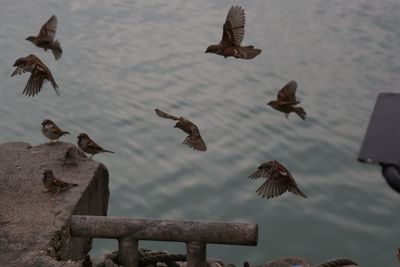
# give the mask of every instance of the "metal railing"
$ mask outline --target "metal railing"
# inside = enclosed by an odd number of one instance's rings
[[[118,259],[121,264],[127,267],[139,267],[139,257],[138,244],[139,240],[167,241],[176,242],[185,242],[187,247],[187,267],[207,267],[206,254],[206,244],[223,244],[253,246],[257,246],[258,230],[257,224],[237,223],[230,223],[199,221],[182,221],[155,219],[134,219],[122,217],[90,216],[72,215],[70,223],[72,237],[101,238],[118,239]]]

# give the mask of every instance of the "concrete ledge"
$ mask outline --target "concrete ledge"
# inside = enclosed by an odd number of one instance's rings
[[[105,166],[88,158],[72,144],[62,142],[50,145],[46,144],[35,146],[20,142],[13,142],[0,145],[0,266],[79,266],[79,264],[71,262],[57,262],[71,259],[76,260],[83,259],[85,254],[90,250],[92,240],[85,238],[71,238],[69,231],[69,219],[71,215],[107,215],[109,193],[108,184],[108,172]],[[51,193],[43,193],[41,178],[44,169],[51,169],[57,177],[67,182],[73,182],[79,185],[59,194],[54,197]],[[73,152],[72,157],[64,161],[64,156],[70,148]]]

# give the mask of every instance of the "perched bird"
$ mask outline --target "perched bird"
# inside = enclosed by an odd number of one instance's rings
[[[231,56],[237,58],[247,59],[251,59],[255,57],[261,53],[261,49],[257,49],[252,46],[241,46],[245,31],[244,29],[245,25],[245,14],[243,8],[239,6],[232,6],[229,10],[227,15],[226,20],[223,26],[223,34],[222,39],[219,44],[210,45],[204,53],[213,53],[224,56],[225,58]]]
[[[155,109],[156,114],[161,117],[163,118],[170,119],[177,121],[179,121],[175,124],[174,128],[178,128],[188,134],[188,135],[182,143],[187,145],[195,150],[202,151],[206,151],[207,149],[206,145],[203,140],[201,136],[198,128],[195,124],[188,120],[182,117],[176,117],[172,115],[166,113],[158,109]]]
[[[38,94],[46,80],[50,81],[57,95],[61,95],[58,90],[58,86],[55,81],[50,70],[39,58],[32,54],[28,55],[28,56],[17,59],[13,66],[17,67],[14,71],[11,76],[13,76],[27,72],[27,71],[32,73],[22,93],[29,96],[34,96]]]
[[[294,179],[288,170],[281,164],[277,160],[273,160],[262,164],[258,168],[254,173],[249,176],[249,178],[254,179],[261,177],[267,178],[266,182],[263,183],[256,191],[259,195],[263,197],[272,198],[280,195],[287,191],[291,192],[296,195],[306,198],[306,196],[298,187]]]
[[[78,141],[77,143],[80,149],[85,152],[92,155],[89,157],[91,158],[96,154],[106,152],[113,153],[115,152],[104,149],[96,143],[85,133],[82,133],[78,135]]]
[[[397,258],[400,263],[400,246],[398,249],[397,247],[396,256]]]
[[[64,182],[59,179],[56,178],[51,170],[45,170],[43,173],[42,183],[45,189],[44,193],[45,192],[50,192],[54,194],[55,195],[60,192],[68,189],[75,186],[78,186],[78,184]]]
[[[40,124],[42,125],[42,129],[41,130],[44,136],[46,136],[51,141],[48,143],[52,143],[55,139],[55,142],[58,142],[58,139],[62,136],[66,134],[70,134],[69,132],[61,130],[54,122],[48,119],[46,119]]]
[[[56,60],[57,60],[61,57],[62,51],[59,41],[55,40],[54,39],[56,33],[57,27],[57,18],[54,14],[41,28],[39,33],[38,36],[30,36],[25,39],[29,41],[30,41],[38,47],[43,48],[46,52],[49,48],[53,53]]]
[[[289,113],[294,112],[304,120],[305,120],[306,116],[306,113],[302,107],[296,107],[295,105],[299,104],[301,102],[296,99],[295,92],[296,94],[297,85],[296,81],[293,80],[286,84],[278,93],[277,100],[270,101],[270,102],[266,104],[269,105],[273,108],[284,113],[285,113],[286,118],[288,118]]]
[[[60,160],[61,166],[70,166],[74,165],[76,166],[78,162],[77,158],[84,156],[84,153],[75,146],[71,145],[68,145],[64,150],[64,154],[62,158]]]

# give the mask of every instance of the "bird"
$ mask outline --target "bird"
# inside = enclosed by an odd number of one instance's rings
[[[60,95],[58,87],[49,68],[36,56],[32,54],[25,57],[22,57],[16,60],[13,66],[17,67],[14,71],[11,76],[19,75],[26,72],[31,72],[31,76],[30,76],[26,85],[23,91],[26,96],[33,97],[39,93],[43,85],[46,80],[50,81],[57,95]]]
[[[84,153],[75,146],[71,145],[66,146],[64,150],[64,154],[62,158],[60,160],[61,166],[71,166],[75,165],[75,167],[78,163],[78,158],[84,156]]]
[[[222,39],[219,44],[215,44],[211,45],[206,49],[205,53],[214,53],[225,57],[226,58],[231,56],[237,58],[248,59],[252,59],[261,53],[261,49],[254,48],[254,46],[241,46],[241,43],[244,37],[245,17],[244,9],[239,6],[231,6],[227,15],[226,20],[223,26],[223,34]]]
[[[92,155],[89,157],[91,158],[96,154],[106,152],[111,153],[115,153],[115,152],[108,150],[104,149],[96,143],[85,133],[82,133],[78,135],[78,141],[77,143],[80,149],[85,152]]]
[[[48,20],[41,28],[39,32],[38,36],[30,36],[25,39],[29,41],[30,41],[38,47],[43,48],[46,52],[49,48],[52,51],[55,58],[57,60],[61,57],[62,53],[62,49],[59,42],[60,41],[54,40],[57,28],[57,17],[53,14]]]
[[[47,169],[43,172],[42,183],[45,189],[44,192],[50,192],[54,194],[55,195],[62,191],[69,189],[72,187],[78,186],[78,184],[73,183],[69,183],[62,181],[54,176],[53,172],[52,171]]]
[[[155,113],[162,118],[171,119],[177,122],[174,127],[174,128],[178,128],[188,134],[188,136],[184,139],[183,144],[187,145],[195,150],[202,151],[206,151],[207,149],[206,145],[201,136],[198,128],[195,124],[188,120],[182,117],[177,117],[166,113],[158,109],[155,109]]]
[[[396,252],[396,256],[399,262],[400,262],[400,247],[398,247]]]
[[[304,121],[306,117],[306,113],[302,107],[296,107],[295,105],[299,104],[301,102],[297,100],[295,95],[297,87],[297,82],[293,80],[289,82],[283,87],[283,88],[279,90],[277,97],[277,100],[270,101],[270,102],[266,104],[268,105],[275,109],[284,113],[285,113],[285,117],[288,118],[289,113],[294,112],[300,117],[301,117]]]
[[[58,139],[62,136],[67,134],[71,134],[69,132],[61,130],[54,122],[49,119],[45,119],[41,124],[42,125],[42,129],[41,130],[44,136],[46,136],[51,141],[48,143],[53,143],[53,141],[58,142]]]
[[[296,195],[306,198],[307,197],[298,187],[293,177],[290,173],[282,164],[275,160],[273,160],[264,163],[258,167],[256,171],[249,176],[250,179],[256,179],[260,177],[268,178],[256,191],[262,198],[267,197],[267,199],[275,197],[281,195],[287,191],[291,192]]]

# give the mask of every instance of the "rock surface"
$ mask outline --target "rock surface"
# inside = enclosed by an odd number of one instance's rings
[[[67,259],[78,260],[83,259],[85,254],[91,249],[91,239],[71,238],[69,233],[68,220],[71,215],[107,215],[109,193],[108,184],[108,172],[104,165],[89,159],[72,144],[66,143],[46,144],[35,146],[20,142],[13,142],[0,145],[0,266],[69,266],[73,267],[82,265]],[[43,192],[42,180],[42,172],[46,169],[51,169],[57,178],[67,182],[79,184],[69,190],[55,195]],[[65,160],[65,155],[68,150],[72,152]]]

